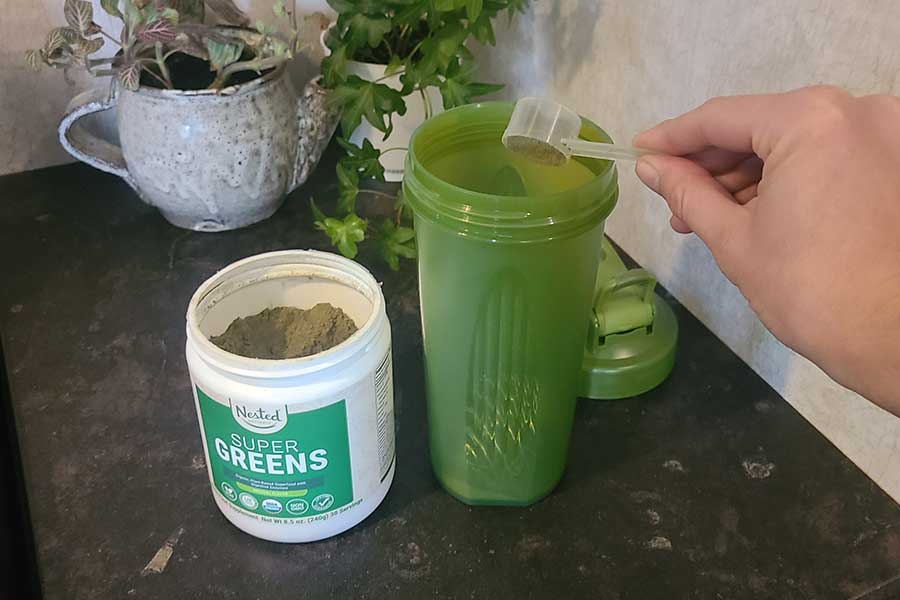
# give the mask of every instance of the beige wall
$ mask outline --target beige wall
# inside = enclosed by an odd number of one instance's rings
[[[57,141],[55,124],[59,119],[68,101],[77,89],[86,85],[90,79],[82,75],[73,75],[73,83],[67,83],[60,72],[47,70],[40,73],[33,73],[25,65],[24,54],[27,49],[42,45],[50,23],[63,24],[62,2],[50,0],[5,0],[4,14],[0,21],[0,174],[32,169],[65,162],[70,160]]]
[[[779,91],[814,83],[834,83],[859,94],[882,92],[900,94],[900,3],[895,0],[656,0],[535,0],[533,13],[498,32],[498,49],[478,52],[487,76],[510,84],[503,94],[511,98],[528,94],[549,95],[594,119],[618,140],[625,141],[644,127],[692,108],[711,95]],[[665,204],[641,186],[629,168],[621,171],[621,200],[608,224],[609,234],[642,264],[655,272],[662,283],[823,433],[889,493],[900,501],[900,421],[831,381],[815,367],[777,342],[758,322],[737,290],[720,274],[705,247],[694,236],[680,236],[670,231]]]

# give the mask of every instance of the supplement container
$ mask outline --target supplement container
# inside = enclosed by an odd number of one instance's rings
[[[313,251],[281,251],[250,257],[228,266],[200,285],[188,307],[186,353],[213,497],[225,517],[240,529],[256,537],[279,542],[305,542],[328,538],[352,527],[370,515],[386,496],[394,475],[395,447],[390,327],[380,286],[368,271],[355,262],[333,254]],[[266,308],[289,306],[306,309],[324,301],[342,309],[359,328],[349,339],[326,351],[303,358],[272,360],[246,358],[222,350],[208,339],[224,332],[234,319],[256,314]]]

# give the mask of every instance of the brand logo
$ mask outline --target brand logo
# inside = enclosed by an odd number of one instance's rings
[[[255,433],[268,434],[277,432],[284,428],[287,423],[288,414],[286,405],[275,408],[263,406],[251,403],[230,401],[231,409],[233,418],[241,427]]]

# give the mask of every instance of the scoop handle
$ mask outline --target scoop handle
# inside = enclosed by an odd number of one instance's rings
[[[614,160],[626,160],[635,161],[642,156],[655,153],[651,151],[630,146],[587,141],[574,138],[561,139],[561,143],[569,149],[573,155],[584,157]]]

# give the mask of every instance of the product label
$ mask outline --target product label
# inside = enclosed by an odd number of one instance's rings
[[[394,459],[395,451],[392,368],[391,352],[387,353],[375,374],[375,406],[378,446],[379,454],[380,480],[383,481],[388,474]]]
[[[212,399],[198,387],[197,393],[208,450],[210,469],[216,490],[229,502],[243,511],[262,516],[283,519],[298,519],[332,511],[353,502],[353,485],[348,434],[346,401],[342,400],[317,409],[291,413],[287,405],[274,407],[230,400],[225,404]]]

